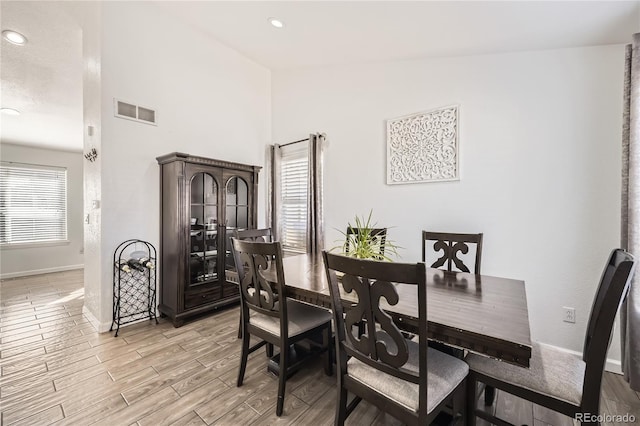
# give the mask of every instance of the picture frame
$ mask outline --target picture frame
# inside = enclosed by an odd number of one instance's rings
[[[427,111],[387,120],[387,185],[395,184],[456,181],[460,179],[459,156],[459,105],[452,105]]]

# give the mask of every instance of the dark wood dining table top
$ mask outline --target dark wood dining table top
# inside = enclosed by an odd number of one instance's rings
[[[429,338],[518,365],[528,367],[531,354],[531,341],[524,281],[462,272],[450,272],[427,267],[427,310]],[[287,296],[320,306],[331,308],[330,295],[322,258],[314,255],[305,254],[283,258],[283,266],[287,292]],[[394,319],[399,326],[407,331],[417,333],[418,323],[417,291],[414,285],[396,284],[399,300],[398,304],[392,306],[381,303],[384,308]],[[342,293],[345,300],[355,300],[353,294]]]

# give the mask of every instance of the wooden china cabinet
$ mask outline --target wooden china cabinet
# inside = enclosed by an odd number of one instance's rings
[[[258,175],[261,167],[205,158],[177,152],[157,157],[160,168],[160,257],[159,312],[172,319],[174,326],[180,327],[186,317],[206,312],[239,300],[238,285],[227,280],[225,269],[234,269],[229,237],[238,229],[256,228]]]

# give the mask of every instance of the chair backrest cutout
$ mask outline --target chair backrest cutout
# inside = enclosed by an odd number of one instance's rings
[[[437,232],[422,231],[422,260],[426,263],[427,255],[427,247],[430,246],[438,257],[430,266],[434,268],[443,268],[449,271],[473,272],[480,275],[481,263],[482,243],[483,237],[483,233],[473,234],[447,233]],[[473,271],[468,267],[460,257],[460,254],[468,254],[470,249],[469,244],[475,244],[475,255],[473,258]]]

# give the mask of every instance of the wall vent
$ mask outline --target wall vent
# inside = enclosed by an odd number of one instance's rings
[[[122,118],[139,122],[149,124],[156,125],[156,110],[132,104],[114,98],[114,113],[115,117]]]

